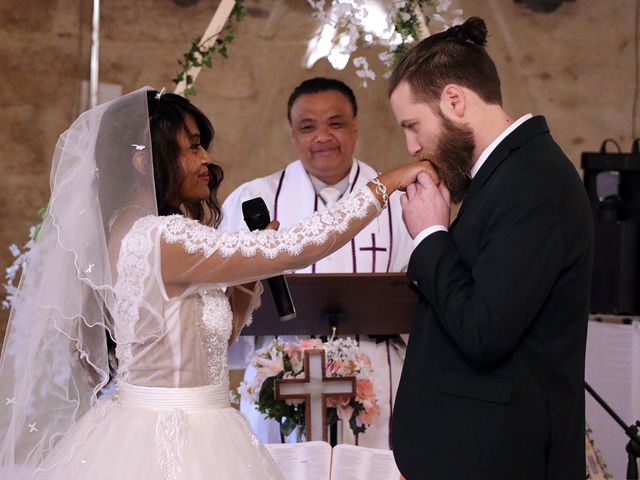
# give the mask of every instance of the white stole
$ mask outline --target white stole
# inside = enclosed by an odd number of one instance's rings
[[[389,257],[393,244],[390,231],[389,214],[386,210],[350,242],[333,254],[319,261],[314,265],[296,272],[300,273],[313,273],[387,272],[389,267]],[[302,162],[298,160],[285,167],[284,176],[279,176],[273,201],[269,207],[272,217],[277,217],[281,224],[281,228],[286,228],[295,224],[312,214],[316,210],[320,211],[325,208],[322,200],[317,196]],[[369,166],[354,159],[349,175],[349,186],[345,194],[363,186],[371,179],[377,176],[377,172]],[[373,263],[374,254],[376,260],[374,267]]]

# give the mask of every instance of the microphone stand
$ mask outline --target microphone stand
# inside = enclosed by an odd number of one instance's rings
[[[591,395],[604,409],[621,427],[630,439],[625,448],[628,455],[628,460],[626,478],[629,480],[638,480],[638,467],[637,460],[640,456],[640,437],[638,434],[638,429],[640,426],[640,421],[636,421],[633,425],[627,426],[621,418],[616,413],[593,389],[586,381],[585,384],[585,388]]]

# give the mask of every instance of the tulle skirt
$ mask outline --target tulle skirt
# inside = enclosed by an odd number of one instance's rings
[[[230,406],[227,386],[208,386],[192,388],[164,388],[126,385],[120,385],[118,394],[111,398],[100,400],[56,446],[39,469],[36,479],[144,480],[219,479],[247,480],[264,479],[283,479],[278,469],[268,453],[252,432],[246,419],[235,409]]]

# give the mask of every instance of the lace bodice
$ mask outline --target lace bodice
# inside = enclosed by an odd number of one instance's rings
[[[227,361],[227,350],[232,331],[232,322],[233,316],[228,298],[220,289],[211,291],[201,291],[200,296],[203,305],[202,315],[198,320],[198,328],[203,347],[207,354],[208,370],[212,383],[216,384],[224,382],[228,374]]]
[[[347,196],[327,210],[314,215],[285,231],[222,232],[179,215],[165,217],[147,216],[136,221],[122,240],[117,261],[115,290],[114,329],[117,343],[118,375],[129,383],[150,386],[185,387],[228,382],[227,347],[233,332],[238,333],[259,303],[260,285],[250,292],[232,286],[272,276],[287,270],[302,268],[335,251],[372,220],[380,211],[379,203],[368,188],[364,187]]]

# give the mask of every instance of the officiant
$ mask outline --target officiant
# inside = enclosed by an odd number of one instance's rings
[[[223,204],[224,219],[220,228],[224,230],[236,230],[245,228],[241,206],[243,201],[256,197],[263,197],[270,211],[271,218],[280,221],[281,228],[285,228],[318,211],[377,176],[377,171],[369,165],[353,157],[358,134],[357,101],[351,88],[337,79],[315,77],[304,81],[294,89],[288,100],[287,109],[292,144],[299,158],[273,174],[247,182],[233,191]],[[394,272],[405,271],[411,251],[412,241],[402,220],[399,195],[394,194],[390,198],[388,211],[376,219],[343,248],[298,273],[319,273]],[[360,350],[371,358],[374,371],[372,378],[381,412],[375,423],[355,439],[348,426],[343,428],[343,442],[384,449],[391,449],[389,427],[393,403],[402,367],[407,339],[397,336],[372,338],[366,335],[358,335]],[[241,337],[230,349],[230,367],[245,368],[245,380],[250,380],[256,372],[249,364],[254,351],[271,342],[271,337]],[[249,419],[253,429],[263,443],[279,443],[281,439],[279,424],[274,420],[268,420],[255,409],[255,405],[243,399],[241,403],[241,410]]]

